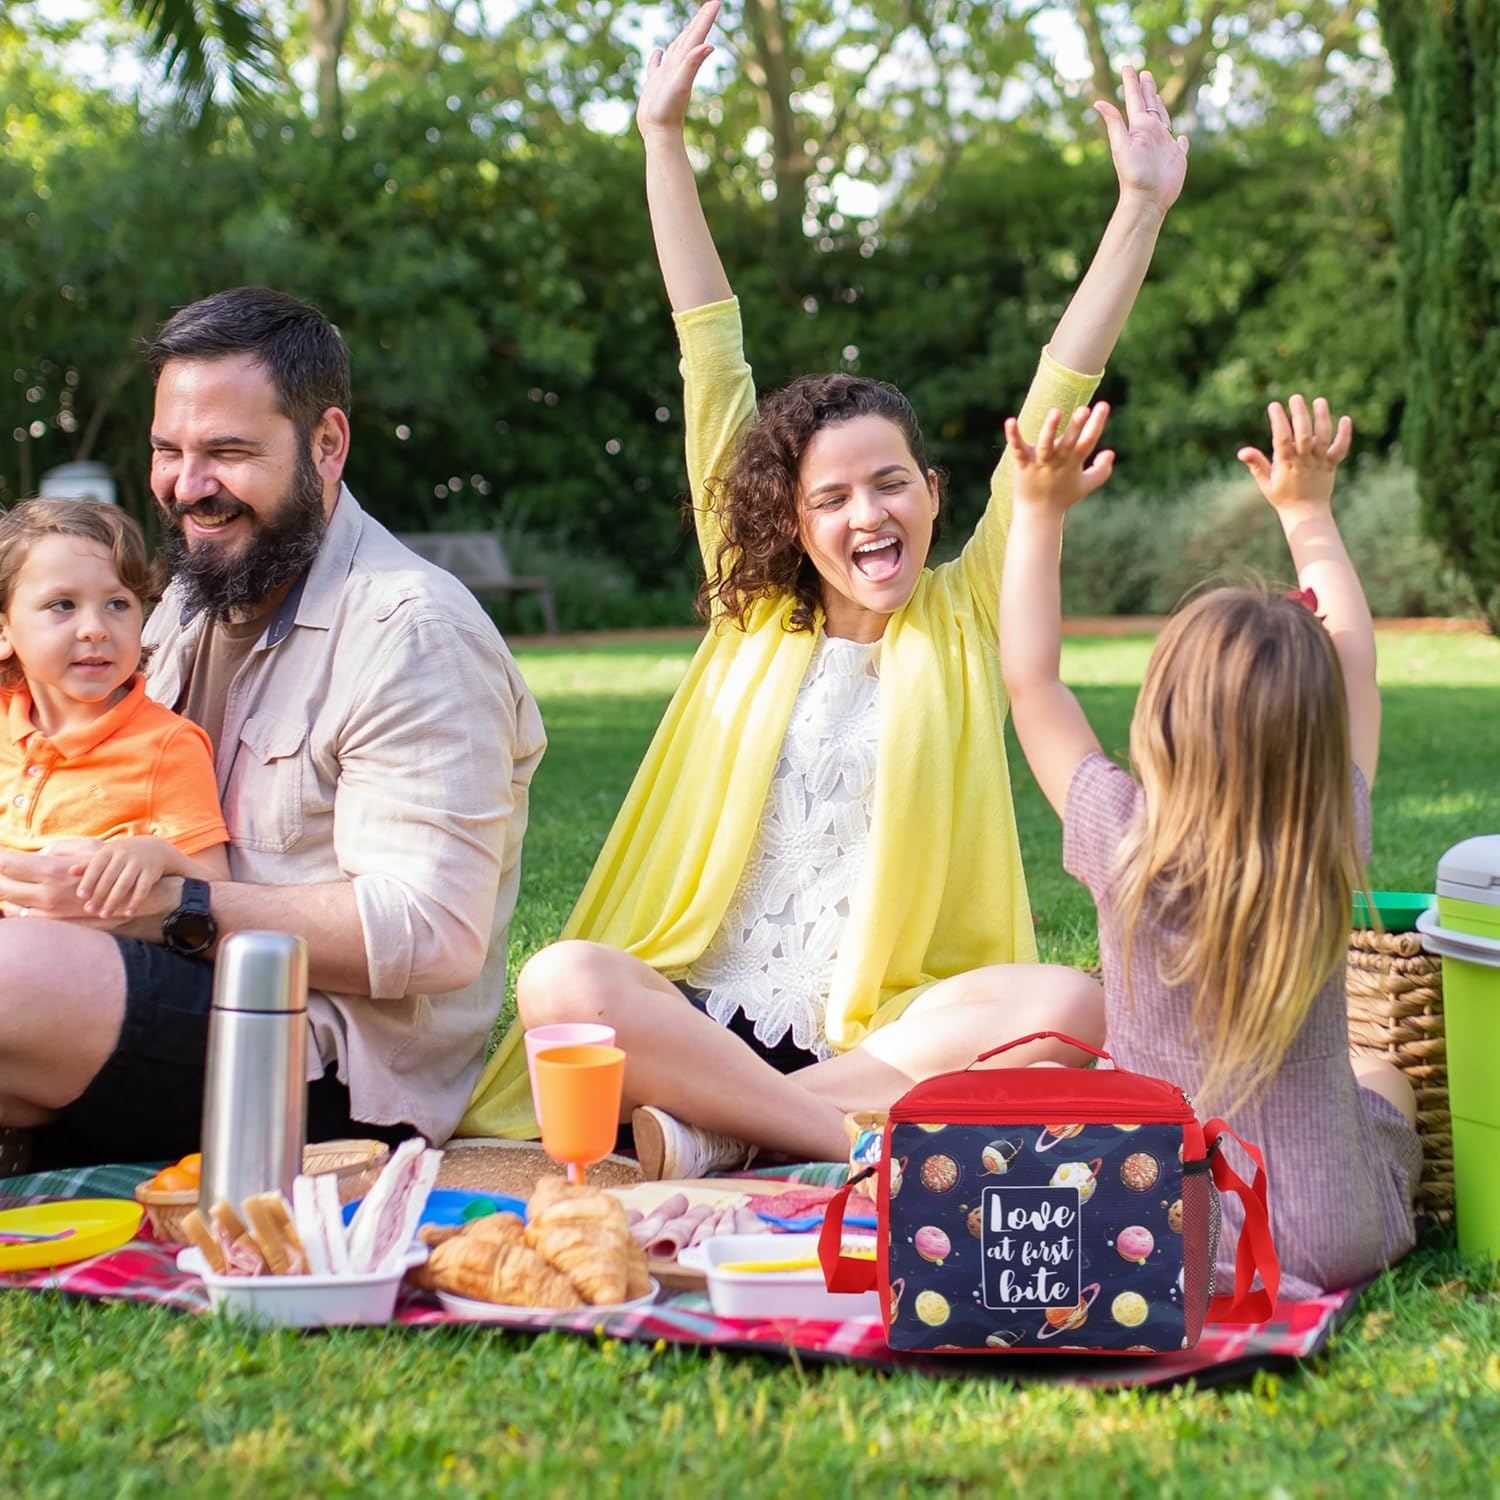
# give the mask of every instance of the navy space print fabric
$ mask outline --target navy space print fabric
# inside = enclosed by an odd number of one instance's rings
[[[1147,1352],[1178,1351],[1186,1346],[1183,1275],[1181,1124],[1101,1124],[967,1125],[896,1122],[891,1125],[888,1233],[888,1342],[893,1349],[1076,1349]]]

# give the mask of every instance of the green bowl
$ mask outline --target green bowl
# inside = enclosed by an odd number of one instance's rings
[[[1370,893],[1376,912],[1386,932],[1399,933],[1415,930],[1419,914],[1437,904],[1435,895],[1428,893],[1374,891]],[[1363,893],[1355,892],[1353,898],[1352,925],[1363,930],[1372,926]]]

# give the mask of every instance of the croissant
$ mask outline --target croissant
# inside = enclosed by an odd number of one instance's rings
[[[495,1213],[470,1221],[463,1226],[462,1232],[472,1238],[491,1243],[520,1243],[525,1223],[519,1216],[509,1213]]]
[[[475,1233],[470,1230],[438,1245],[421,1271],[420,1285],[483,1301],[566,1310],[578,1307],[581,1300],[571,1281],[520,1240],[519,1235],[507,1238]]]
[[[545,1175],[537,1181],[528,1203],[528,1216],[534,1220],[557,1202],[573,1199],[599,1197],[599,1189],[586,1185],[572,1185],[562,1175]]]
[[[651,1281],[645,1249],[631,1237],[626,1248],[625,1265],[627,1276],[625,1296],[627,1300],[635,1300],[648,1295],[651,1290]]]
[[[594,1193],[553,1202],[540,1213],[533,1212],[525,1231],[525,1241],[559,1271],[568,1276],[588,1303],[597,1304],[625,1301],[629,1279],[627,1256],[635,1246],[622,1205],[608,1195]]]
[[[466,1234],[488,1241],[520,1241],[523,1221],[515,1215],[498,1213],[461,1224],[425,1224],[418,1229],[418,1239],[432,1250],[450,1240]]]

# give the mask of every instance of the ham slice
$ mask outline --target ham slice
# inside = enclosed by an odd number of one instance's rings
[[[692,1242],[694,1232],[711,1214],[716,1216],[717,1210],[707,1204],[689,1208],[663,1225],[646,1245],[648,1255],[663,1259],[675,1259],[681,1249]]]
[[[649,1246],[665,1224],[678,1217],[688,1209],[688,1201],[685,1195],[678,1193],[666,1199],[651,1212],[632,1225],[632,1233],[638,1244]]]

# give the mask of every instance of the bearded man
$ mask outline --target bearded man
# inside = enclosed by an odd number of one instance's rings
[[[163,878],[134,917],[107,930],[78,901],[68,857],[0,855],[0,1072],[0,1127],[32,1129],[33,1164],[173,1158],[198,1146],[213,956],[219,936],[237,929],[275,929],[302,935],[310,953],[308,1137],[448,1138],[466,1104],[504,993],[507,931],[517,892],[530,780],[546,743],[537,709],[500,634],[466,589],[395,541],[341,483],[350,444],[348,355],[322,313],[274,290],[246,287],[209,296],[172,316],[148,350],[155,385],[151,479],[175,576],[146,629],[148,694],[200,723],[210,737],[230,841],[228,883]]]

